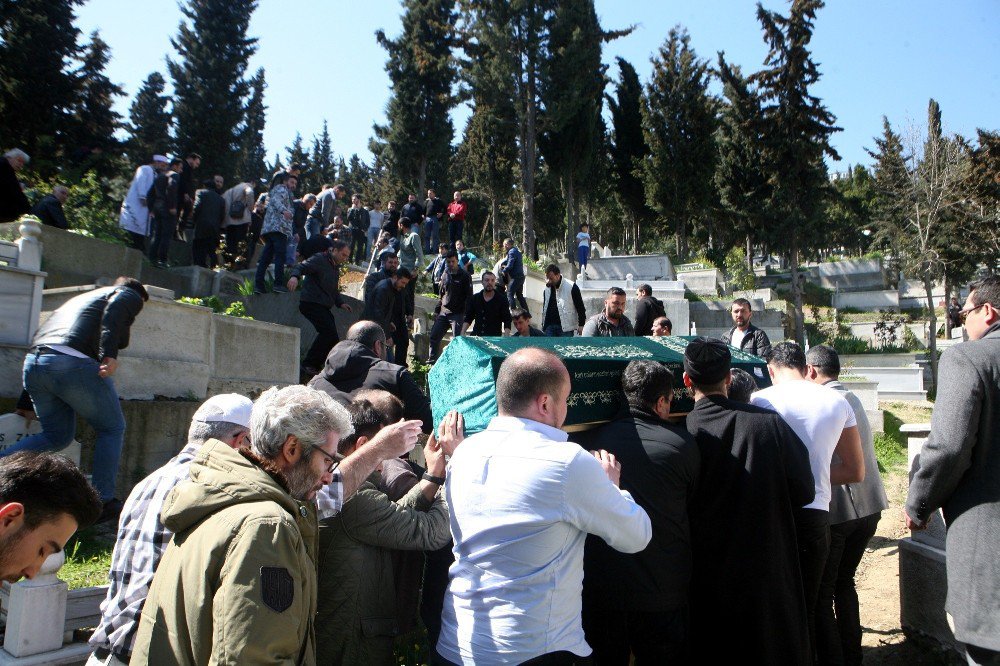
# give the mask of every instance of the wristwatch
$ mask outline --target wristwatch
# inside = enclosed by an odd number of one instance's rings
[[[426,480],[430,482],[439,485],[443,485],[447,479],[444,477],[432,476],[429,472],[425,472],[422,476],[422,480]]]

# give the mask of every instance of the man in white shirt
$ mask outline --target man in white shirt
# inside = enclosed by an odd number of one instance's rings
[[[805,355],[800,346],[793,342],[781,342],[772,348],[768,362],[768,371],[774,385],[752,395],[751,404],[777,411],[807,447],[815,485],[815,500],[799,510],[795,514],[802,577],[809,617],[810,642],[815,647],[815,613],[820,584],[830,546],[829,513],[832,485],[861,482],[866,474],[860,437],[854,412],[847,400],[833,389],[806,380],[807,365]]]
[[[571,378],[562,361],[549,351],[530,347],[515,352],[500,366],[496,389],[499,416],[493,419],[487,429],[468,438],[468,444],[457,450],[449,466],[446,487],[455,557],[444,602],[441,633],[432,664],[518,664],[544,656],[547,662],[571,664],[592,654],[580,624],[584,543],[587,533],[598,535],[619,552],[634,553],[644,549],[652,536],[649,517],[618,484],[620,469],[613,456],[604,451],[590,453],[567,441],[567,435],[559,429],[566,417]]]

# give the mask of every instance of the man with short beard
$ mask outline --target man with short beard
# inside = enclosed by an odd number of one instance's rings
[[[21,452],[0,461],[0,580],[15,583],[23,577],[31,579],[38,573],[47,557],[62,550],[74,531],[92,525],[101,512],[102,506],[97,494],[76,466],[63,456],[47,453]]]
[[[353,492],[361,482],[355,475],[372,471],[359,469],[337,481],[333,475],[338,465],[337,444],[353,430],[346,410],[325,394],[300,385],[266,390],[253,406],[250,419],[251,447],[234,450],[219,440],[209,440],[196,454],[190,468],[190,479],[177,486],[165,502],[160,518],[176,534],[160,563],[145,604],[131,662],[191,664],[224,663],[315,663],[314,618],[317,601],[316,541],[318,530],[316,495],[321,494],[319,512],[326,515],[324,497],[337,482]],[[402,422],[384,428],[378,435],[394,439],[398,445],[377,452],[384,457],[399,455],[413,447],[420,423]]]
[[[624,313],[626,300],[626,295],[624,290],[618,287],[612,287],[608,291],[603,310],[588,319],[582,330],[582,337],[609,337],[634,336],[635,334],[632,324]]]
[[[465,335],[474,320],[475,324],[471,335],[482,336],[502,336],[504,328],[511,329],[511,314],[506,299],[496,292],[496,275],[489,270],[482,274],[481,280],[483,289],[469,300],[465,314],[465,318],[461,334]]]

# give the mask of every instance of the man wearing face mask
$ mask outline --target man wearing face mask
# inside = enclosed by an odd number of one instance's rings
[[[608,290],[603,310],[588,319],[582,330],[582,337],[618,337],[635,335],[633,325],[625,314],[626,294],[624,290],[618,287],[613,287]]]
[[[490,271],[485,271],[481,279],[483,289],[471,298],[466,309],[462,335],[466,334],[473,320],[475,324],[472,331],[472,335],[481,336],[502,336],[504,328],[511,329],[511,315],[506,299],[496,291],[497,276]]]

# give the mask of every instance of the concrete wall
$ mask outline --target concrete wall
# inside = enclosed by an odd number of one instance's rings
[[[687,289],[693,293],[703,295],[715,295],[719,294],[723,283],[722,273],[717,269],[714,268],[710,269],[706,269],[682,272],[678,274],[678,279],[684,283]]]
[[[854,322],[847,324],[851,335],[870,340],[875,343],[875,322]],[[904,325],[909,329],[916,339],[926,346],[928,342],[927,339],[927,327],[926,322],[917,322]],[[897,344],[901,344],[903,339],[903,330],[902,326],[897,331]]]
[[[836,308],[855,308],[860,310],[899,309],[900,303],[898,292],[894,290],[880,290],[872,291],[837,292],[832,295],[832,305]]]
[[[588,262],[587,269],[588,278],[598,280],[619,280],[624,281],[627,274],[632,274],[634,281],[642,282],[653,280],[676,280],[674,270],[669,259],[666,255],[632,255],[630,256],[618,256],[607,258],[593,258]]]
[[[885,280],[880,261],[876,259],[853,259],[821,263],[808,269],[807,277],[810,281],[828,289],[852,290],[879,290],[885,288]]]
[[[212,317],[212,355],[211,372],[208,388],[208,395],[229,392],[252,394],[258,393],[273,385],[289,385],[299,382],[299,328],[292,327],[222,315],[215,313]]]

